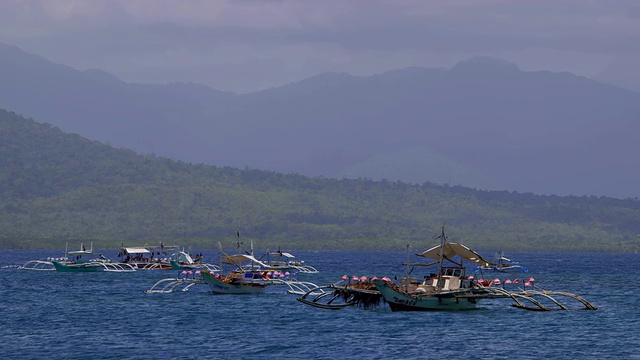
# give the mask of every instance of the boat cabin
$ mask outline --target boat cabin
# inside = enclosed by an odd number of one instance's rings
[[[417,287],[416,291],[433,293],[431,292],[444,291],[452,291],[471,287],[471,280],[466,278],[466,269],[461,267],[442,267],[441,276],[435,273],[425,276],[423,282],[419,285]]]

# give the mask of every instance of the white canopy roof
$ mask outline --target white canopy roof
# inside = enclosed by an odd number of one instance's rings
[[[488,266],[492,264],[491,262],[483,258],[476,252],[461,244],[455,243],[445,243],[443,250],[443,257],[448,260],[452,259],[457,255],[462,258],[466,260],[471,262],[476,263],[481,266]],[[421,253],[417,254],[419,256],[431,258],[439,261],[440,255],[440,250],[441,246],[438,245]]]
[[[151,252],[147,249],[142,247],[127,247],[123,249],[125,250],[124,251],[129,254],[148,254]]]
[[[238,265],[242,264],[244,262],[250,261],[254,263],[259,266],[267,268],[268,266],[251,255],[239,254],[235,254],[237,255],[228,255],[223,261],[223,263],[227,264]]]

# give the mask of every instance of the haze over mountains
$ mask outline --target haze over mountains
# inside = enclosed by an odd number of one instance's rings
[[[409,68],[366,77],[357,77],[342,73],[325,73],[294,84],[244,95],[223,92],[193,83],[154,85],[128,84],[101,70],[79,71],[24,52],[16,47],[0,44],[0,107],[112,145],[186,161],[298,173],[311,176],[383,178],[415,183],[430,182],[543,194],[604,195],[618,197],[637,197],[640,172],[636,158],[640,146],[636,140],[640,124],[640,94],[567,73],[520,71],[516,65],[495,59],[473,58],[448,69]]]

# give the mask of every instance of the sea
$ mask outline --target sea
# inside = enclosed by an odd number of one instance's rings
[[[355,307],[333,310],[311,307],[300,302],[282,286],[272,286],[262,295],[214,295],[206,285],[196,285],[189,290],[162,294],[144,294],[159,279],[179,276],[178,271],[138,271],[131,273],[69,273],[18,270],[18,266],[29,260],[60,256],[62,252],[35,250],[2,250],[0,254],[0,359],[457,359],[640,359],[640,266],[637,254],[567,253],[512,253],[507,256],[529,268],[527,273],[495,275],[501,279],[534,277],[537,287],[575,293],[597,306],[599,310],[529,311],[513,307],[510,299],[482,300],[475,311],[392,312],[386,303],[367,309]],[[344,275],[399,278],[409,271],[418,278],[427,269],[407,269],[402,265],[407,259],[407,252],[297,251],[296,257],[319,270],[319,274],[298,274],[299,279],[322,285],[334,283]],[[562,302],[574,308],[581,307],[575,300],[562,298]],[[103,250],[105,256],[115,258],[117,250]],[[213,252],[203,251],[206,260],[218,255]]]

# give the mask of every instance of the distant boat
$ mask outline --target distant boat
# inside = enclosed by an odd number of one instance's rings
[[[135,271],[135,268],[129,264],[113,262],[101,255],[95,256],[93,253],[93,243],[91,243],[90,249],[86,250],[85,246],[81,243],[79,251],[67,251],[65,248],[65,254],[64,259],[50,260],[57,272],[98,272],[102,271],[113,272],[131,272]]]
[[[275,283],[266,276],[267,271],[261,270],[254,270],[248,269],[248,265],[242,266],[243,263],[249,262],[261,267],[267,265],[257,260],[254,256],[244,254],[230,255],[225,254],[226,258],[223,263],[235,265],[234,269],[226,275],[214,274],[208,270],[202,270],[201,274],[203,279],[210,287],[211,291],[215,294],[257,294],[264,293],[267,286]]]
[[[217,272],[222,270],[218,265],[208,263],[204,263],[201,255],[197,255],[195,259],[188,253],[183,250],[172,255],[172,259],[170,260],[170,264],[173,270],[208,270],[212,272]]]
[[[122,262],[130,265],[139,270],[172,270],[173,268],[170,262],[172,255],[179,251],[179,245],[165,245],[161,242],[159,246],[154,246],[146,244],[141,247],[128,247],[122,246],[118,255]]]
[[[295,256],[288,252],[279,251],[271,252],[267,251],[265,255],[260,258],[262,262],[261,268],[265,270],[278,271],[293,271],[299,273],[305,273],[314,274],[320,272],[315,268],[305,263],[305,260],[295,260]]]
[[[490,264],[483,266],[479,266],[480,269],[485,270],[490,270],[502,272],[528,272],[528,269],[522,265],[505,257],[502,251],[496,255],[495,259],[495,263]]]

